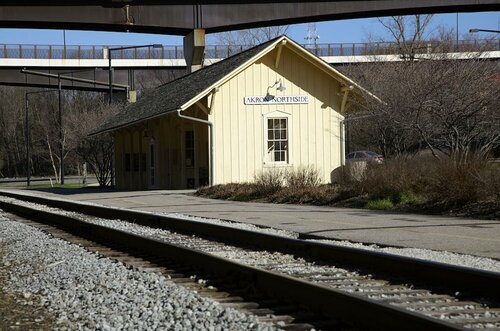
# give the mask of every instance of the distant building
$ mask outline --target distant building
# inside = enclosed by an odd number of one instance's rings
[[[277,167],[290,168],[311,165],[318,169],[324,182],[330,182],[344,160],[343,115],[353,98],[361,98],[361,87],[285,35],[272,40],[170,82],[153,90],[96,130],[94,133],[113,131],[115,142],[116,187],[122,189],[148,189],[161,188],[170,189],[191,188],[203,185],[253,181],[255,174]]]

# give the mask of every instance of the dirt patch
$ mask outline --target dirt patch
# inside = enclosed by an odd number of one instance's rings
[[[14,294],[5,292],[3,289],[9,279],[9,272],[12,267],[9,263],[4,263],[3,259],[4,253],[4,248],[0,243],[0,330],[53,330],[54,318],[48,312],[45,307],[40,304],[37,298],[27,294],[18,293]]]

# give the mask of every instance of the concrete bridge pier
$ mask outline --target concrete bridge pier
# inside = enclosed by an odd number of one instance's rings
[[[189,34],[184,37],[183,42],[184,58],[185,56],[187,72],[190,73],[200,69],[203,67],[204,54],[205,46],[205,29],[193,29]]]

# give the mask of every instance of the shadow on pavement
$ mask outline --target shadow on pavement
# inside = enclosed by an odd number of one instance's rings
[[[118,192],[118,190],[111,188],[92,187],[78,188],[60,188],[54,187],[56,188],[31,188],[27,190],[29,191],[33,191],[44,192],[62,195],[69,195],[80,194],[93,193],[91,194],[99,193]]]

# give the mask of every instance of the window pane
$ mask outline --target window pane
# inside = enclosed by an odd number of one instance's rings
[[[268,119],[267,141],[268,153],[268,161],[273,162],[287,162],[287,155],[288,139],[287,127],[288,123],[286,118],[276,118],[272,119]]]

